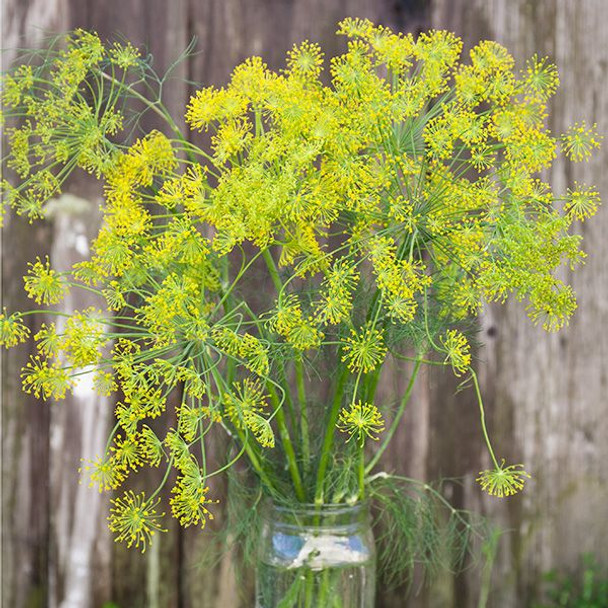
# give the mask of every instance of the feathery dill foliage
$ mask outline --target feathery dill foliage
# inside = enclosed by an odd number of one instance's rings
[[[441,487],[435,488],[417,480],[381,473],[370,478],[370,494],[377,506],[376,534],[382,582],[389,587],[401,584],[405,581],[410,584],[415,571],[421,572],[426,579],[441,569],[445,571],[457,571],[463,568],[467,559],[475,561],[478,557],[472,550],[479,542],[484,543],[488,535],[487,522],[480,517],[466,511],[454,509],[442,494]]]
[[[557,70],[546,58],[534,57],[519,71],[506,48],[486,40],[461,59],[462,41],[450,32],[430,31],[415,38],[359,19],[345,19],[337,32],[347,38],[347,52],[327,61],[317,43],[294,45],[281,72],[271,71],[259,56],[237,65],[225,88],[205,87],[192,96],[184,115],[189,129],[210,133],[208,149],[191,143],[161,102],[162,82],[130,44],[104,45],[95,33],[76,30],[44,52],[23,57],[23,63],[3,76],[3,103],[9,141],[3,197],[17,213],[36,220],[73,170],[80,167],[105,185],[104,223],[92,245],[92,257],[59,274],[47,260],[35,260],[25,278],[25,290],[37,304],[54,305],[71,289],[93,290],[105,298],[107,311],[75,311],[60,324],[46,324],[35,337],[38,351],[22,372],[24,390],[44,398],[61,399],[84,371],[92,371],[99,394],[117,393],[116,422],[105,453],[83,467],[100,491],[117,489],[142,467],[153,466],[178,473],[170,498],[171,513],[184,525],[204,526],[213,513],[212,476],[246,459],[263,491],[284,503],[378,499],[387,527],[386,560],[400,570],[420,559],[433,560],[445,547],[427,491],[413,493],[370,475],[377,464],[370,437],[381,455],[394,434],[412,390],[406,392],[395,411],[375,397],[382,366],[392,361],[414,377],[434,350],[435,360],[474,380],[484,434],[495,468],[478,479],[491,494],[507,495],[521,490],[527,474],[518,467],[499,465],[490,444],[465,329],[485,301],[525,300],[530,318],[550,331],[564,326],[577,306],[573,290],[555,276],[563,263],[575,268],[585,257],[571,224],[590,218],[600,201],[595,187],[577,183],[560,195],[537,176],[562,152],[571,161],[586,161],[601,138],[582,121],[557,138],[546,129],[548,102],[559,85]],[[144,548],[160,526],[152,500],[129,492],[113,503],[111,525],[120,540]],[[9,348],[27,340],[26,311],[0,314],[0,342]],[[226,433],[234,455],[217,471],[208,470],[206,451],[210,434]],[[135,100],[165,120],[168,130],[141,133],[128,103]],[[459,555],[464,549],[469,528],[462,516],[450,510],[448,531]],[[174,411],[175,426],[162,432],[150,421]]]

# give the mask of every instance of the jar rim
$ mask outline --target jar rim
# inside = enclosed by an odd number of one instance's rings
[[[280,514],[297,514],[303,516],[314,516],[319,514],[336,516],[344,514],[352,514],[368,510],[370,505],[368,500],[359,501],[354,503],[305,503],[289,504],[276,502],[270,498],[266,498],[264,505],[267,509],[271,509]]]

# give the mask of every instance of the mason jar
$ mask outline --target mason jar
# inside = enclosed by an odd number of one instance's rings
[[[263,507],[259,544],[256,578],[256,608],[374,608],[376,555],[368,503],[351,504],[300,505],[296,508],[281,506],[268,501]]]

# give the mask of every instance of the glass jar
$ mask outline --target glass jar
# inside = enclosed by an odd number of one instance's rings
[[[256,581],[256,608],[374,608],[376,556],[368,504],[362,503],[352,505],[302,505],[297,508],[279,506],[269,502],[263,506],[262,523],[260,532]]]

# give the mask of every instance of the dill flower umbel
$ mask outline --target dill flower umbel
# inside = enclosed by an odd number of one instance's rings
[[[486,491],[490,495],[500,497],[506,497],[519,493],[524,487],[525,481],[531,477],[523,468],[523,464],[504,466],[504,458],[501,465],[489,470],[481,471],[476,481],[481,485],[482,490]]]
[[[384,429],[384,422],[381,413],[375,405],[361,402],[352,403],[348,409],[344,408],[340,411],[337,427],[340,431],[348,433],[351,438],[356,437],[359,443],[363,444],[366,437],[375,440],[379,438],[375,435]]]
[[[28,275],[24,277],[25,289],[29,296],[39,304],[55,304],[62,300],[67,290],[60,276],[55,270],[51,269],[48,256],[44,263],[38,257],[34,264],[29,264],[30,269]]]
[[[98,457],[93,460],[84,460],[78,472],[87,474],[89,478],[89,487],[96,487],[100,493],[106,491],[117,489],[126,478],[126,470],[124,466],[116,460],[115,456],[106,456],[104,457]]]
[[[597,132],[597,126],[595,123],[589,128],[584,120],[580,123],[576,123],[568,128],[561,138],[561,146],[567,157],[571,160],[576,162],[585,161],[591,157],[593,150],[600,147],[601,136]]]
[[[108,518],[110,530],[116,533],[115,542],[126,542],[128,548],[133,546],[144,553],[156,532],[166,532],[159,520],[165,515],[157,513],[156,509],[161,499],[146,499],[144,493],[136,494],[131,491],[127,491],[119,498],[111,500],[112,507]]]
[[[29,328],[22,323],[20,313],[15,313],[11,315],[7,315],[5,308],[1,314],[0,312],[0,346],[10,348],[27,340],[30,334]]]
[[[368,323],[364,327],[359,330],[351,329],[351,334],[344,343],[342,361],[346,362],[351,371],[367,373],[373,370],[383,362],[387,352],[384,342],[382,332]]]
[[[450,329],[446,332],[445,337],[441,337],[441,341],[446,353],[446,361],[449,361],[456,375],[460,375],[468,370],[471,362],[470,346],[465,336],[457,330]]]
[[[207,509],[207,505],[217,502],[206,497],[209,489],[205,484],[199,468],[195,464],[188,467],[185,473],[179,477],[176,484],[172,490],[173,497],[170,500],[173,515],[179,520],[181,525],[185,527],[200,524],[203,529],[208,519],[213,519],[213,514]]]

